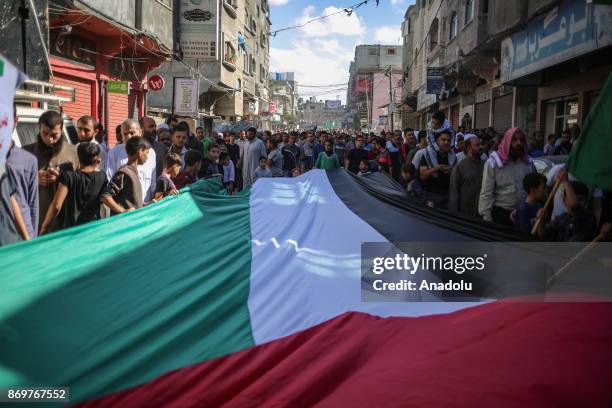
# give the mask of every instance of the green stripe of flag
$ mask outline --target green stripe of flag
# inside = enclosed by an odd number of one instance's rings
[[[251,247],[248,193],[232,197],[220,194],[224,188],[218,180],[200,183],[198,189],[141,210],[0,249],[0,387],[27,385],[70,386],[72,401],[82,401],[145,383],[168,371],[244,349],[254,344],[247,305],[251,264]]]
[[[568,170],[578,179],[592,187],[597,187],[607,191],[612,191],[612,76],[611,72],[601,93],[589,113],[578,140],[573,147],[567,163]]]

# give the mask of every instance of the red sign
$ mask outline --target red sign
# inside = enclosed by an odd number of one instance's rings
[[[275,102],[271,101],[269,103],[269,113],[275,113],[276,111],[276,106]]]
[[[152,75],[149,79],[148,83],[149,87],[152,91],[159,91],[163,89],[165,84],[165,80],[161,76],[157,75]]]
[[[359,79],[356,81],[355,88],[355,92],[367,92],[369,91],[371,86],[371,82],[367,79]]]

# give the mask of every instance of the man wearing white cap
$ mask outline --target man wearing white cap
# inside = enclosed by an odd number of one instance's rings
[[[482,182],[484,161],[481,159],[482,151],[482,143],[476,135],[472,134],[468,134],[464,136],[465,150],[457,155],[457,159],[459,160],[459,154],[464,154],[464,158],[452,169],[450,181],[449,196],[449,205],[448,209],[453,212],[456,212],[478,217],[478,206],[479,198]]]

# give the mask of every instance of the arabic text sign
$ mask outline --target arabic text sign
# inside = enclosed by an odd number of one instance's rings
[[[439,67],[427,67],[427,87],[426,94],[434,94],[439,95],[444,87],[444,69]]]
[[[505,82],[519,78],[611,44],[612,44],[612,11],[606,6],[587,4],[587,0],[565,0],[547,14],[535,19],[529,23],[527,28],[508,37],[502,43],[502,81]]]
[[[199,86],[199,82],[197,79],[185,78],[175,78],[174,91],[174,111],[173,113],[181,115],[196,115],[198,112]]]
[[[193,58],[201,60],[212,61],[218,60],[219,49],[218,44],[219,12],[219,0],[181,0],[179,12],[180,16],[180,43],[184,58]]]
[[[123,94],[129,94],[130,87],[129,86],[129,82],[125,81],[109,81],[107,84],[107,89],[108,93]]]

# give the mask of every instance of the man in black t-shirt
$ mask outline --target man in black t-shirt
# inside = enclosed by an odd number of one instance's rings
[[[359,163],[363,160],[367,160],[368,153],[363,147],[364,139],[362,135],[358,135],[355,140],[355,148],[350,150],[345,161],[345,169],[353,173],[357,174],[359,171]]]
[[[78,170],[74,171],[69,170],[61,173],[58,182],[58,187],[52,202],[46,214],[42,223],[40,234],[67,228],[100,219],[101,196],[106,187],[107,181],[105,173],[99,170],[101,160],[100,155],[101,150],[98,144],[85,142],[80,144],[77,149],[80,166]]]

